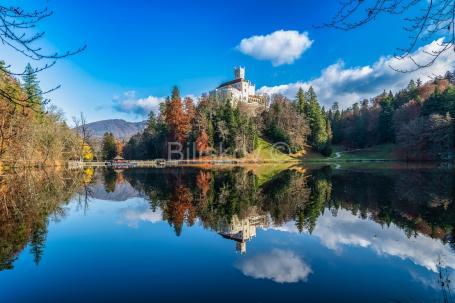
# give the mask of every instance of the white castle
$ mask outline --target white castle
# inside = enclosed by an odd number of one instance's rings
[[[269,226],[268,217],[264,215],[259,215],[256,208],[251,209],[251,213],[248,217],[241,219],[236,215],[234,215],[231,221],[221,220],[218,225],[218,233],[223,237],[227,239],[234,240],[236,243],[236,250],[242,254],[245,254],[247,248],[246,246],[247,242],[256,236],[256,228],[265,228]]]
[[[260,96],[256,95],[255,85],[250,82],[251,81],[245,79],[245,67],[236,67],[234,70],[234,75],[235,79],[227,82],[223,83],[209,94],[214,95],[218,98],[227,99],[231,100],[233,107],[236,107],[240,102],[255,108],[259,106],[264,104],[264,99]]]

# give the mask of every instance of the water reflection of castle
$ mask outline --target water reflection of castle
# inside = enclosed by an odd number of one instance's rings
[[[226,221],[221,221],[219,225],[218,232],[220,235],[227,239],[230,239],[236,241],[236,250],[244,255],[246,252],[246,243],[251,239],[256,236],[256,228],[263,228],[268,226],[268,217],[265,215],[260,215],[255,212],[254,213],[245,218],[241,219],[236,215],[234,215],[230,223]]]

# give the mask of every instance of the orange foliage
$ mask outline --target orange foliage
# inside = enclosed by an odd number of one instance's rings
[[[211,177],[211,173],[210,171],[206,171],[200,170],[197,176],[196,183],[201,193],[201,196],[203,200],[207,197],[207,194],[210,188]]]
[[[193,196],[190,190],[186,187],[181,185],[177,185],[174,193],[169,202],[167,211],[169,216],[169,221],[173,224],[176,231],[177,235],[180,235],[183,224],[186,221],[189,226],[193,225],[195,221],[196,215],[196,211],[193,204]]]
[[[199,133],[199,134],[196,140],[196,146],[197,152],[201,155],[202,155],[209,151],[210,147],[209,146],[209,138],[205,130],[203,128]]]
[[[169,127],[171,134],[171,140],[174,140],[182,144],[186,142],[188,134],[191,129],[191,122],[194,118],[196,112],[191,98],[185,98],[185,109],[184,107],[178,91],[175,93],[173,93],[171,100],[167,102],[166,106],[165,119],[166,123]]]

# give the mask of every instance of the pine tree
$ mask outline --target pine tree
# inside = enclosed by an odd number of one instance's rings
[[[407,87],[408,91],[412,91],[416,89],[417,87],[417,86],[413,79],[411,79]]]
[[[297,111],[301,114],[305,114],[307,110],[307,101],[305,97],[305,93],[301,86],[296,94],[295,104],[297,109]]]
[[[383,143],[394,142],[395,132],[394,133],[393,119],[394,109],[392,104],[394,99],[389,96],[380,102],[381,107],[381,111],[379,117],[379,122],[378,129],[380,142]]]
[[[116,143],[115,138],[113,134],[109,132],[106,132],[103,137],[102,144],[102,151],[103,159],[106,160],[111,160],[115,158],[117,152],[116,149]]]
[[[42,92],[39,86],[39,82],[37,78],[36,73],[30,64],[28,63],[25,68],[24,73],[22,77],[23,83],[23,88],[27,96],[27,102],[30,107],[38,111],[43,111],[43,103]]]
[[[145,130],[146,132],[152,135],[155,134],[157,127],[158,122],[157,121],[155,114],[153,111],[150,111],[149,115],[148,116],[147,122]]]
[[[311,133],[310,138],[310,142],[315,149],[321,151],[329,142],[329,135],[327,132],[327,123],[326,114],[322,110],[317,99],[316,94],[311,86],[306,94],[308,102],[307,112],[307,116],[309,120],[310,124]]]
[[[47,235],[47,223],[46,221],[42,221],[40,222],[36,222],[34,225],[31,237],[30,244],[30,250],[33,255],[34,261],[37,266],[40,262],[43,254]]]

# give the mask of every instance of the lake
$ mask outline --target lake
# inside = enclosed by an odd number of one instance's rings
[[[446,167],[393,164],[345,164],[329,166],[261,166],[213,168],[181,168],[108,170],[88,168],[84,170],[37,171],[33,170],[3,175],[0,180],[0,302],[156,301],[161,302],[189,301],[203,302],[452,302],[452,283],[455,266],[455,178],[454,170]]]

